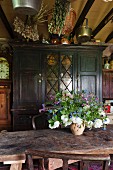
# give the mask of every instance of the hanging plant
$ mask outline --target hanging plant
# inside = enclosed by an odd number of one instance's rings
[[[59,34],[59,36],[61,35],[62,31],[62,30],[64,26],[66,15],[69,11],[70,7],[70,1],[68,0],[55,0],[55,5],[53,10],[52,17],[49,24],[48,25],[48,31],[52,34]]]

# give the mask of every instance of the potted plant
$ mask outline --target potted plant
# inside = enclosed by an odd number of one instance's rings
[[[72,93],[63,92],[63,90],[60,94],[59,91],[56,95],[54,102],[54,106],[56,106],[56,108],[48,110],[49,120],[49,128],[53,129],[55,128],[59,128],[57,127],[62,126],[66,127],[70,125],[77,124],[77,128],[78,126],[80,128],[83,124],[83,126],[88,128],[91,129],[94,127],[95,128],[99,128],[109,123],[109,119],[106,114],[103,110],[103,103],[99,102],[98,98],[93,94],[91,93],[87,93],[83,91],[82,93],[78,92],[77,93],[71,92]]]

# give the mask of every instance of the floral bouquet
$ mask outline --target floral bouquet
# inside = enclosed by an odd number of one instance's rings
[[[103,110],[103,103],[101,102],[99,102],[98,98],[93,94],[92,93],[86,94],[84,91],[80,93],[80,92],[75,93],[73,92],[69,93],[69,92],[62,91],[61,93],[58,92],[55,97],[54,102],[54,108],[48,110],[49,118],[48,123],[49,121],[49,128],[54,129],[54,128],[58,128],[59,126],[63,126],[65,127],[70,125],[74,123],[79,125],[80,126],[84,124],[86,128],[92,129],[94,126],[94,128],[98,128],[102,127],[110,122],[110,121],[106,114]]]

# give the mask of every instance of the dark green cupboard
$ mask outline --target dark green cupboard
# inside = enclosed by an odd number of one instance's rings
[[[102,99],[102,67],[101,69],[102,48],[97,46],[93,46],[63,45],[48,45],[32,43],[22,43],[24,44],[16,43],[12,43],[13,51],[13,102],[12,106],[13,120],[13,130],[27,130],[32,128],[31,120],[34,115],[39,114],[38,110],[42,107],[42,104],[46,101],[50,101],[52,96],[54,96],[57,91],[65,90],[70,92],[71,90],[77,91],[86,90],[92,92],[98,96],[101,101]]]

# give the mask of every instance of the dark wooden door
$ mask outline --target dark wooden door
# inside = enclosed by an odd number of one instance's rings
[[[41,69],[40,53],[37,52],[37,50],[34,50],[28,49],[24,51],[24,49],[20,50],[16,50],[13,66],[13,105],[14,108],[38,109],[39,108],[41,103],[43,102],[41,100],[42,94],[41,95],[42,89],[41,91],[42,84],[42,73],[40,67]]]
[[[35,115],[39,113],[39,108],[43,107],[42,106],[43,100],[43,92],[42,94],[43,83],[42,70],[41,55],[39,51],[36,48],[34,49],[30,47],[28,48],[17,48],[14,50],[13,67],[13,105],[11,111],[12,109],[13,119],[13,129],[14,131],[19,130],[27,130],[32,129],[32,119],[33,115]]]
[[[102,87],[102,81],[101,77],[102,73],[101,62],[100,63],[101,57],[101,53],[100,53],[96,50],[81,50],[80,52],[79,50],[77,54],[78,64],[77,78],[78,84],[78,91],[80,91],[84,90],[88,92],[89,94],[89,92],[93,93],[101,100],[102,100],[101,93],[102,95],[101,89],[102,91],[101,85]]]

